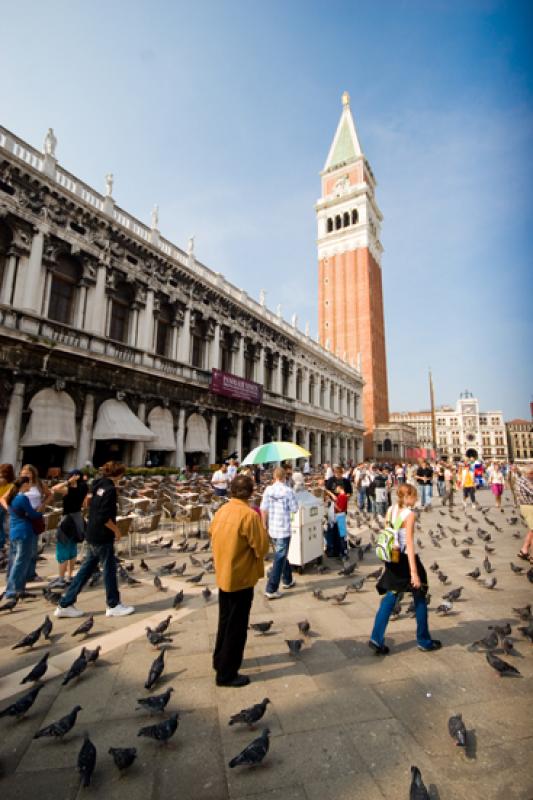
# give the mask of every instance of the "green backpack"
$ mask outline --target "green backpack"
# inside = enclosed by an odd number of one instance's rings
[[[392,552],[395,542],[397,533],[402,526],[403,522],[401,514],[399,514],[395,522],[391,523],[389,511],[386,518],[387,526],[378,534],[375,552],[379,560],[386,562],[390,562],[392,559]]]

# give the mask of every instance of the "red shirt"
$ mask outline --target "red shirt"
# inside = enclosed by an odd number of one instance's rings
[[[345,492],[336,496],[335,505],[335,510],[339,513],[344,513],[347,511],[348,501],[348,496]]]

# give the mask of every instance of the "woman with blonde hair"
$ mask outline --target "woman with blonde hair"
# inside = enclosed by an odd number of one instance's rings
[[[15,477],[13,467],[11,464],[0,464],[0,499],[9,493],[15,481]],[[0,502],[0,550],[4,550],[6,543],[6,529],[7,509]]]
[[[385,567],[376,587],[379,594],[383,597],[376,616],[368,647],[375,651],[376,655],[387,655],[390,649],[384,644],[385,631],[391,614],[396,604],[399,595],[405,592],[412,592],[414,601],[417,626],[417,638],[418,648],[426,653],[440,649],[441,642],[431,638],[428,626],[426,594],[428,589],[426,572],[419,557],[414,550],[414,531],[415,515],[413,511],[418,495],[416,487],[410,484],[402,484],[397,491],[397,502],[387,512],[387,524],[396,531],[391,561],[385,562]]]
[[[504,510],[501,505],[504,488],[505,480],[504,474],[499,463],[493,462],[489,472],[489,482],[493,496],[494,496],[497,510],[498,509],[504,514]]]

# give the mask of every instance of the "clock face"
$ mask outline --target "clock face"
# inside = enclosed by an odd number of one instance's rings
[[[475,414],[476,412],[476,408],[475,404],[471,403],[464,403],[463,406],[463,413],[466,414]]]
[[[471,433],[466,436],[467,441],[471,442],[475,441],[475,437],[474,434]]]

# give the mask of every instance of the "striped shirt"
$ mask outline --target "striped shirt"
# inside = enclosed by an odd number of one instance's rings
[[[515,478],[515,482],[514,487],[517,499],[519,505],[533,505],[533,483],[526,477],[518,475]]]
[[[295,513],[298,509],[298,503],[294,491],[289,487],[277,481],[266,488],[261,501],[261,511],[268,513],[268,517],[267,524],[269,536],[273,539],[286,538],[291,536],[291,513]]]

